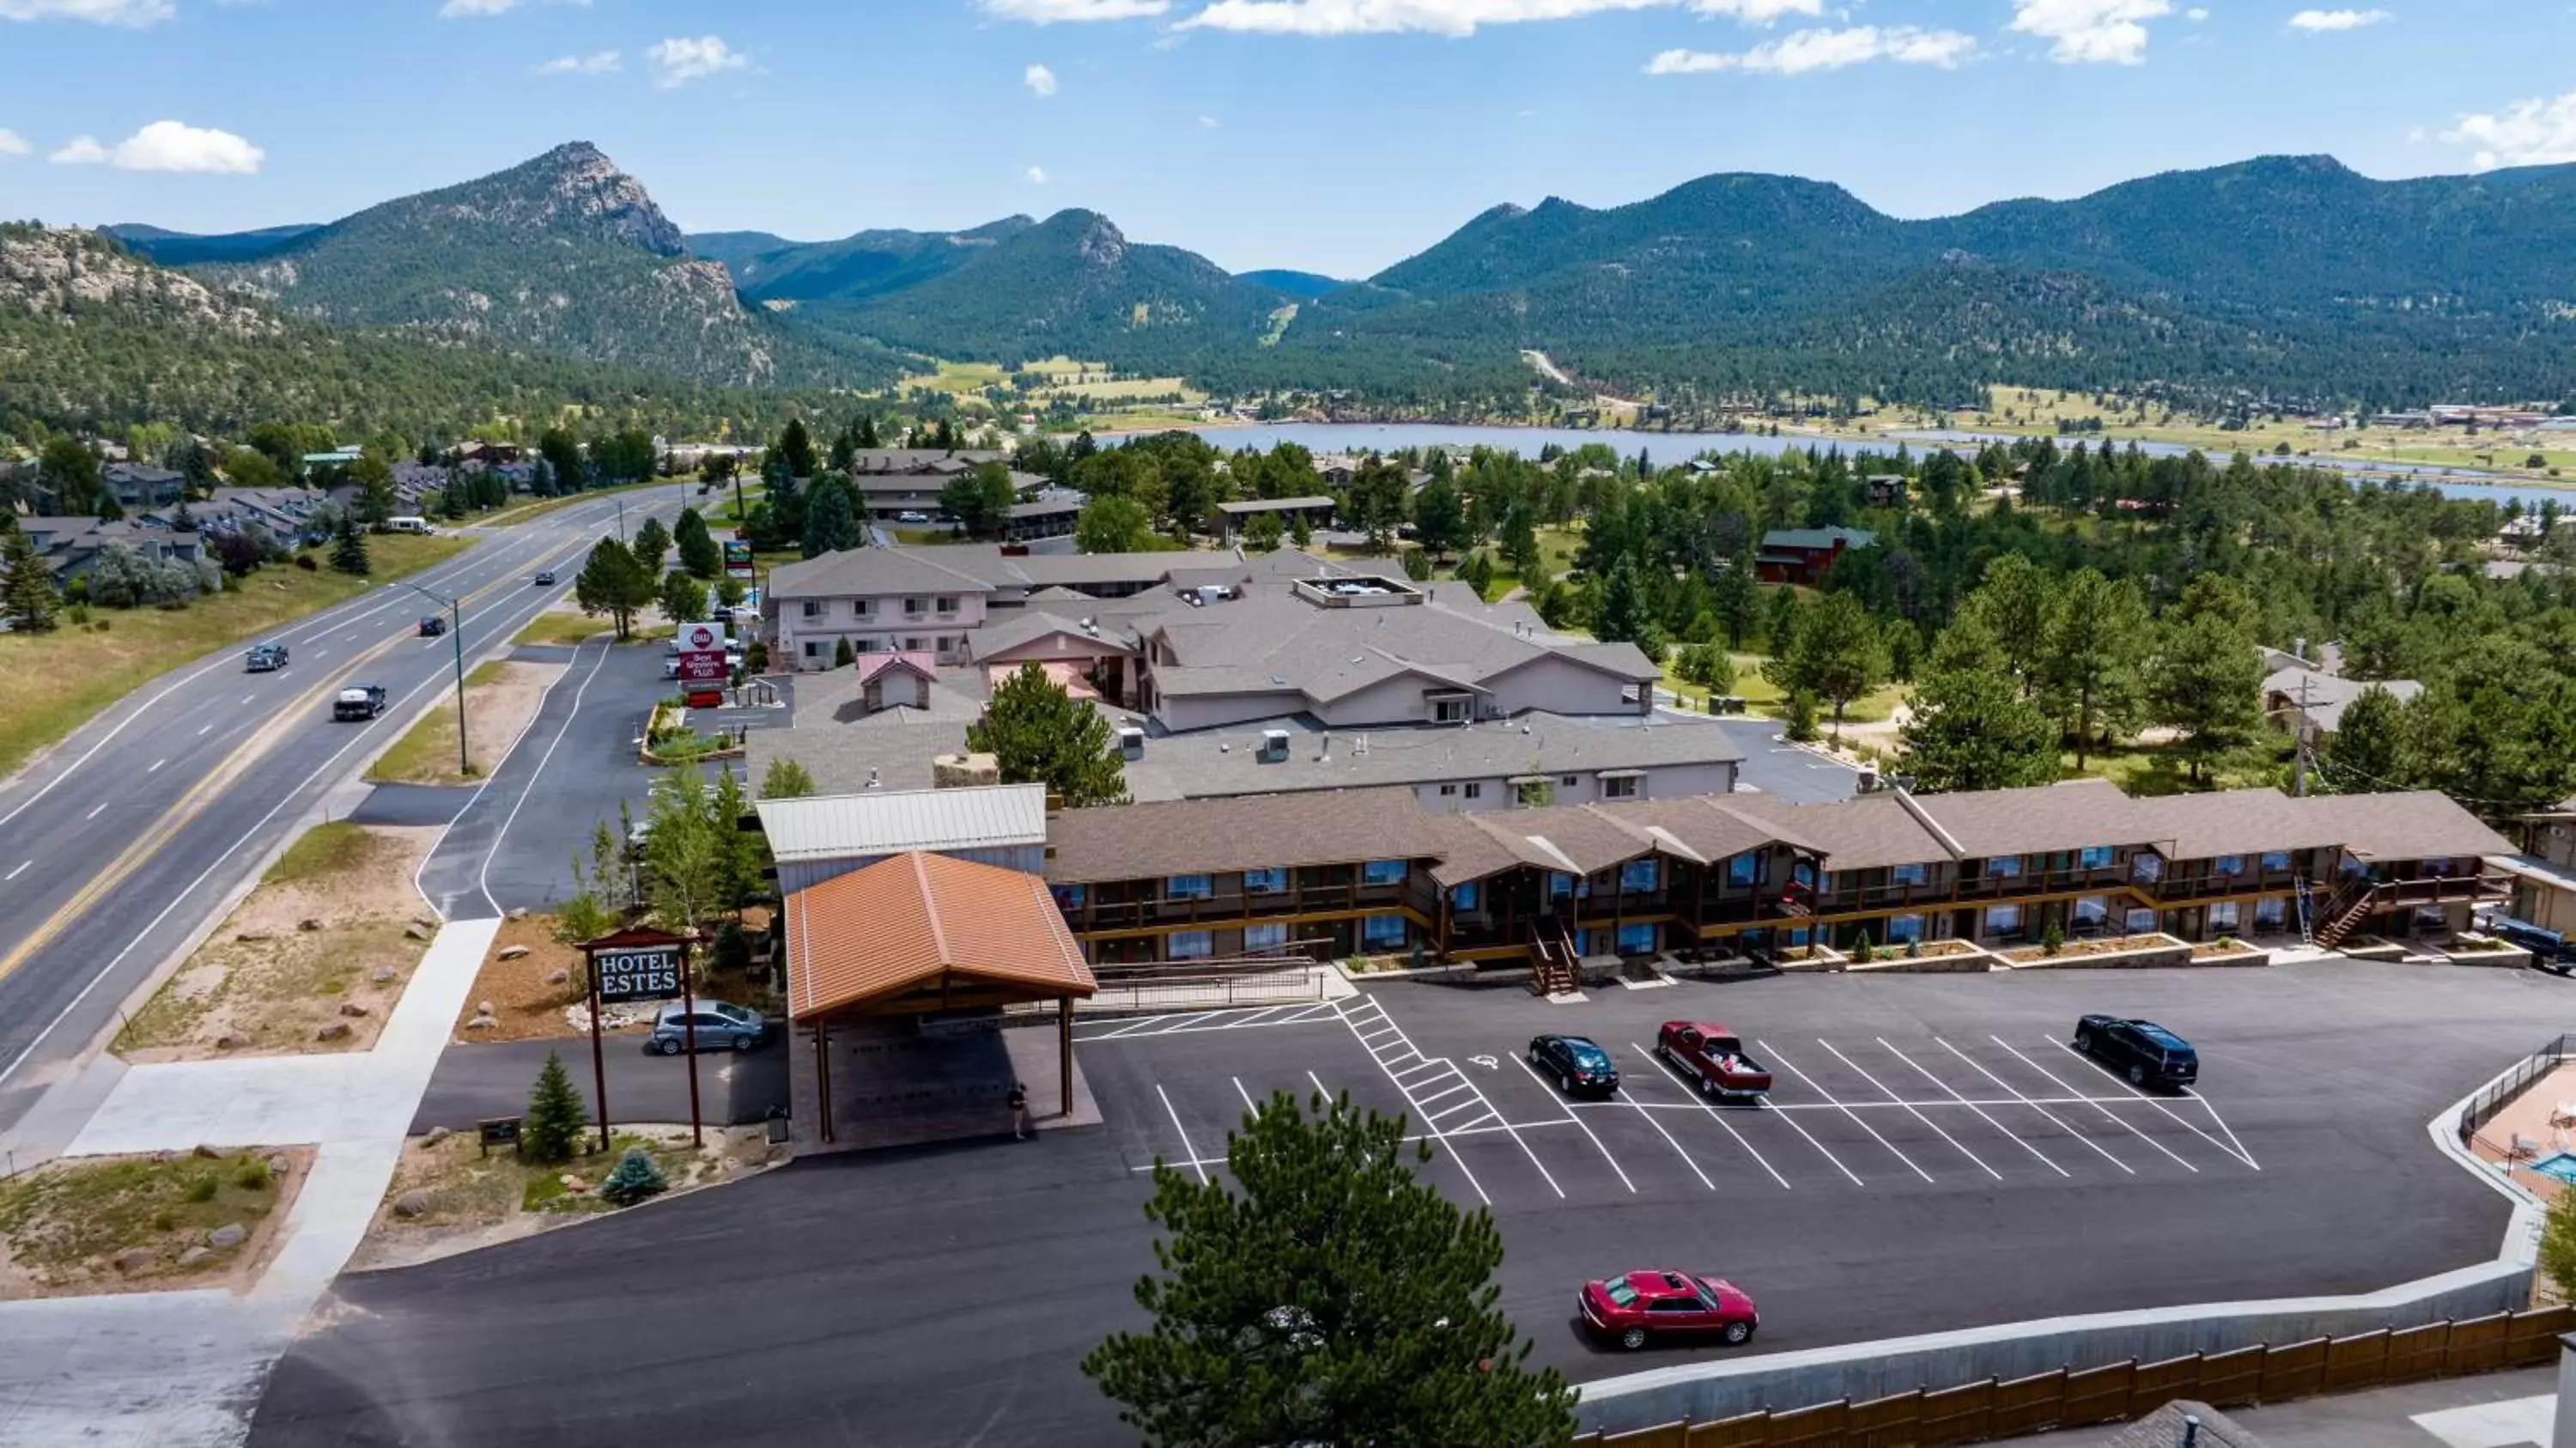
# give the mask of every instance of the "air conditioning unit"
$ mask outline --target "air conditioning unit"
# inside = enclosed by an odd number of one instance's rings
[[[1141,760],[1144,756],[1146,735],[1142,727],[1122,726],[1116,731],[1122,759],[1129,761]]]
[[[1261,763],[1285,763],[1289,756],[1291,736],[1287,730],[1274,728],[1263,731],[1257,759]]]

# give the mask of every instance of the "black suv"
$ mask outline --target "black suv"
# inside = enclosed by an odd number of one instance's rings
[[[254,646],[245,654],[246,672],[268,672],[286,667],[289,661],[289,650],[285,644],[276,642],[266,642]]]
[[[2123,1074],[2132,1086],[2176,1090],[2191,1086],[2197,1079],[2198,1061],[2195,1049],[2179,1036],[2153,1022],[2095,1014],[2081,1017],[2073,1041],[2076,1049]]]

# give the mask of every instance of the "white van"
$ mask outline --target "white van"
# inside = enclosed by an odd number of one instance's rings
[[[426,518],[418,516],[397,516],[386,519],[385,531],[392,533],[426,535],[434,531]]]

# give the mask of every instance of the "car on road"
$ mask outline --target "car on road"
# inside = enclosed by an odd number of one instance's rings
[[[1727,1280],[1668,1270],[1647,1270],[1589,1282],[1578,1292],[1578,1311],[1587,1329],[1629,1351],[1641,1349],[1658,1338],[1711,1338],[1734,1347],[1749,1342],[1760,1324],[1753,1298]]]
[[[698,1049],[748,1051],[759,1045],[767,1034],[767,1022],[758,1013],[732,1003],[717,1001],[697,1002],[693,1021]],[[663,1006],[645,1045],[649,1052],[666,1056],[680,1054],[687,1048],[691,1014],[685,1006],[676,1003]]]
[[[1769,1071],[1745,1050],[1740,1039],[1723,1024],[1667,1020],[1658,1030],[1656,1053],[1679,1072],[1693,1079],[1704,1096],[1744,1100],[1758,1099],[1768,1093],[1773,1081]]]
[[[532,582],[534,586],[553,586],[556,582],[556,576],[553,570],[540,570],[534,574]]]
[[[387,706],[387,691],[382,685],[362,683],[345,687],[338,692],[333,705],[333,718],[338,721],[370,720],[383,713]]]
[[[289,648],[282,642],[265,642],[254,646],[245,653],[245,664],[246,672],[256,673],[274,671],[286,667],[289,662]]]
[[[417,631],[419,637],[434,638],[444,636],[447,631],[447,620],[443,617],[435,614],[421,616],[418,622]]]
[[[1620,1078],[1610,1054],[1590,1039],[1578,1035],[1542,1034],[1530,1040],[1527,1057],[1533,1069],[1552,1080],[1569,1096],[1609,1097],[1616,1092]]]
[[[2154,1022],[2102,1014],[2088,1014],[2079,1019],[2074,1038],[2075,1049],[2125,1076],[2132,1086],[2171,1090],[2187,1088],[2197,1080],[2198,1060],[2195,1048],[2181,1037]]]

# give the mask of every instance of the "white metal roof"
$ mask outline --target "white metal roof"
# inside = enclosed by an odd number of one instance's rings
[[[917,850],[936,852],[1044,844],[1047,838],[1045,788],[1041,783],[904,791],[876,791],[854,794],[758,801],[756,806],[774,854],[780,862],[888,855]]]

